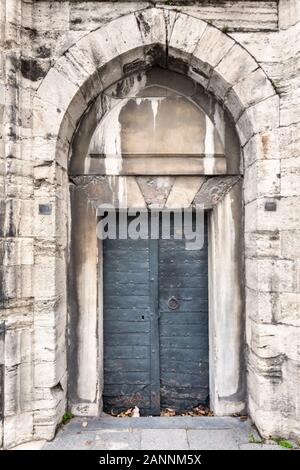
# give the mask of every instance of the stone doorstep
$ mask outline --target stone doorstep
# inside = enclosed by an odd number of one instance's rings
[[[112,417],[94,418],[84,419],[86,418],[74,418],[66,425],[64,429],[70,432],[75,432],[79,430],[84,431],[96,431],[102,429],[106,430],[117,429],[163,429],[215,429],[222,430],[238,428],[244,429],[249,426],[249,433],[251,431],[249,422],[242,421],[237,418],[229,417],[183,417],[179,416],[175,417],[150,417],[128,418],[116,418]],[[81,425],[86,422],[86,427]]]
[[[26,442],[11,449],[12,450],[55,450],[59,449],[67,450],[155,450],[287,450],[274,443],[267,441],[260,443],[249,443],[249,436],[251,432],[257,440],[259,436],[249,420],[243,421],[238,418],[230,417],[153,417],[127,418],[115,418],[106,416],[102,418],[74,418],[60,429],[54,439],[50,443],[43,440]]]
[[[59,431],[55,439],[51,442],[46,444],[45,449],[79,449],[116,450],[135,449],[152,450],[156,449],[161,450],[215,449],[225,448],[238,450],[239,444],[248,443],[249,435],[253,430],[249,421],[242,421],[237,418],[201,417],[151,417],[129,418],[115,418],[106,416],[102,418],[74,418]]]

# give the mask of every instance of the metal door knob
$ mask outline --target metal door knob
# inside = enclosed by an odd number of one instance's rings
[[[169,298],[167,304],[169,309],[174,310],[178,309],[180,305],[179,300],[174,296],[173,296]]]

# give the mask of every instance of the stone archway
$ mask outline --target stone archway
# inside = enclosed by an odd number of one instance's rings
[[[138,79],[132,75],[116,83],[111,91],[99,95],[81,120],[71,146],[69,173],[71,180],[71,235],[69,301],[70,309],[69,322],[70,340],[69,363],[69,399],[73,414],[97,414],[101,405],[103,381],[103,333],[102,248],[96,238],[96,210],[105,204],[129,209],[158,207],[172,209],[178,209],[200,205],[210,212],[209,224],[210,282],[209,290],[210,302],[210,403],[215,413],[220,415],[241,412],[245,407],[245,384],[243,342],[243,255],[243,244],[242,239],[243,225],[242,192],[240,164],[240,145],[231,120],[214,98],[205,91],[202,86],[194,87],[192,81],[164,69],[138,72]],[[168,123],[159,137],[160,149],[153,148],[152,107],[156,104],[155,97],[141,97],[149,88],[153,96],[153,79],[157,83],[166,82],[180,93],[167,96],[155,110],[157,128],[160,121],[167,121],[165,115],[183,115],[187,122],[175,119],[176,130],[172,129],[168,140]],[[181,134],[195,141],[192,145],[184,144],[179,155],[180,136],[175,146],[172,141]],[[141,140],[135,126],[142,120],[143,124]],[[122,90],[122,99],[118,101],[115,90]],[[193,89],[192,95],[186,99],[183,94]],[[207,142],[214,135],[215,146]],[[137,142],[132,141],[131,134],[133,130]],[[105,145],[105,138],[114,145]],[[215,148],[216,154],[206,153]],[[147,143],[147,133],[151,136]]]
[[[73,46],[57,62],[44,79],[34,98],[33,158],[56,161],[55,175],[50,194],[46,196],[36,194],[36,205],[52,203],[53,209],[46,228],[37,222],[36,238],[42,240],[47,236],[52,239],[56,248],[51,257],[36,252],[36,322],[41,312],[39,305],[41,299],[54,324],[51,336],[54,347],[48,352],[46,365],[41,358],[38,341],[35,350],[36,361],[35,386],[45,390],[56,389],[53,398],[53,431],[62,411],[56,411],[56,402],[65,396],[66,352],[65,333],[66,321],[66,257],[68,218],[67,195],[67,159],[69,147],[79,119],[99,92],[127,74],[154,65],[159,65],[189,75],[216,96],[233,117],[244,153],[245,198],[255,200],[256,195],[264,192],[263,182],[258,182],[252,191],[249,165],[263,157],[272,135],[269,130],[278,127],[278,98],[271,83],[255,61],[245,50],[226,34],[200,20],[185,14],[159,8],[152,8],[117,19],[106,26],[90,33]],[[253,206],[245,214],[246,229],[257,217],[258,207]],[[42,278],[39,283],[39,274],[44,268],[52,281],[46,293]],[[270,109],[267,115],[261,112],[266,106]],[[251,173],[259,170],[252,166]]]

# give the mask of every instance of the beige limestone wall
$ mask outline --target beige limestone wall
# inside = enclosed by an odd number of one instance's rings
[[[246,263],[246,336],[249,349],[248,378],[249,409],[263,435],[299,435],[299,405],[300,401],[299,382],[299,356],[294,352],[300,350],[300,335],[298,330],[300,310],[299,237],[299,174],[300,170],[299,147],[299,96],[300,85],[299,62],[300,58],[299,49],[300,20],[299,1],[280,0],[279,5],[279,32],[262,33],[236,32],[229,34],[253,55],[274,85],[279,98],[279,126],[277,130],[253,136],[244,148],[245,168],[250,167],[245,173],[244,189],[245,193],[245,209],[246,225],[245,229]],[[264,159],[255,162],[254,139],[263,150]],[[277,212],[265,212],[265,203],[271,200],[277,203]]]

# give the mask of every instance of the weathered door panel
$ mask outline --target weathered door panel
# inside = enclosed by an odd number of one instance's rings
[[[149,414],[151,410],[151,386],[150,363],[151,356],[150,345],[150,281],[149,276],[150,262],[148,241],[116,240],[104,240],[103,245],[104,269],[103,273],[104,307],[104,390],[103,394],[104,410],[109,411],[113,410],[117,412],[135,405],[139,407],[143,414]]]
[[[208,269],[206,224],[205,227],[205,244],[201,250],[188,250],[184,240],[159,240],[159,310],[160,320],[159,324],[160,346],[160,385],[161,408],[172,407],[178,410],[191,408],[201,403],[206,405],[208,398]]]

